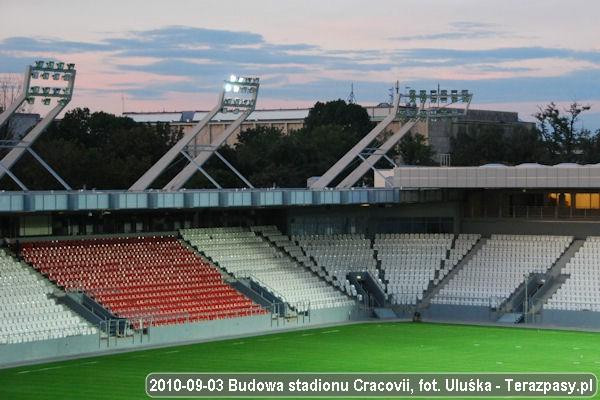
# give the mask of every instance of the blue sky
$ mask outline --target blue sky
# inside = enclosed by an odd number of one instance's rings
[[[39,58],[55,58],[77,63],[78,75],[75,96],[71,105],[118,113],[124,108],[129,111],[149,111],[207,109],[214,103],[223,78],[232,73],[260,76],[262,83],[258,107],[295,107],[311,105],[318,100],[346,98],[352,82],[357,100],[363,104],[375,104],[387,100],[387,90],[398,79],[400,85],[426,89],[440,85],[447,88],[470,89],[475,93],[473,107],[518,111],[522,119],[530,120],[537,107],[553,101],[563,105],[576,101],[592,105],[592,110],[581,122],[592,130],[600,128],[600,29],[596,21],[600,11],[600,3],[589,1],[444,1],[267,1],[237,2],[173,0],[169,2],[155,1],[27,1],[0,0],[0,74],[20,74],[27,63]]]

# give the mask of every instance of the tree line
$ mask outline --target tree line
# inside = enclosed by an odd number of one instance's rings
[[[536,126],[531,129],[521,126],[515,126],[508,128],[500,124],[476,124],[466,127],[459,127],[457,134],[451,138],[451,156],[453,165],[466,166],[474,166],[489,163],[502,163],[508,165],[513,165],[532,162],[551,165],[564,162],[581,163],[600,163],[600,130],[593,132],[587,129],[578,127],[581,114],[590,110],[590,106],[575,102],[562,111],[554,102],[540,109],[534,116],[537,122]]]
[[[138,123],[129,118],[78,108],[66,113],[62,119],[54,122],[33,146],[34,150],[75,189],[127,189],[175,143],[181,138],[182,132],[166,123],[152,124]],[[310,109],[303,128],[285,133],[276,128],[260,126],[241,132],[235,145],[222,147],[219,152],[257,187],[305,187],[307,178],[321,175],[375,126],[364,107],[341,100],[326,102],[318,102]],[[553,102],[536,113],[537,127],[532,129],[517,126],[508,130],[499,124],[472,124],[460,126],[451,140],[451,165],[479,165],[487,163],[503,163],[511,165],[527,162],[537,162],[551,164],[562,162],[600,163],[600,133],[578,128],[578,119],[589,107],[574,103],[566,110],[561,110]],[[410,165],[435,165],[435,153],[424,136],[411,132],[388,154],[398,162]],[[12,170],[31,189],[62,189],[58,182],[29,155],[25,154]],[[223,187],[243,187],[242,183],[218,158],[212,157],[204,167]],[[152,186],[159,189],[179,171],[187,160],[181,155]],[[198,172],[185,186],[191,188],[209,188],[213,185]],[[5,175],[1,187],[10,190],[19,188]],[[366,176],[362,182],[369,185],[372,177]],[[389,168],[385,162],[381,161],[376,167]],[[11,133],[4,131],[4,138]]]

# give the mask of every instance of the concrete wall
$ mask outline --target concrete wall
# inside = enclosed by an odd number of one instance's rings
[[[600,330],[600,313],[589,311],[578,311],[556,310],[544,310],[541,316],[540,325],[551,327],[564,327]]]
[[[231,337],[240,337],[261,334],[265,334],[294,329],[303,329],[323,325],[336,324],[353,321],[357,321],[365,318],[355,306],[316,310],[312,310],[310,317],[294,319],[287,321],[283,318],[272,320],[270,314],[266,315],[237,318],[149,328],[148,336],[137,334],[133,337],[123,338],[100,339],[98,335],[76,336],[58,339],[24,343],[0,345],[0,368],[52,360],[104,354],[186,343],[215,340]]]
[[[488,307],[459,305],[432,304],[425,310],[421,312],[422,317],[424,321],[430,320],[433,321],[468,322],[475,322],[488,323],[495,320],[490,312]]]

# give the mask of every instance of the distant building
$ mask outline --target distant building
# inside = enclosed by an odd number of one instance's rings
[[[436,157],[440,163],[446,163],[450,149],[450,137],[457,134],[460,128],[464,127],[468,130],[470,126],[485,124],[501,125],[508,131],[517,126],[524,126],[530,129],[535,124],[520,121],[516,112],[493,111],[483,110],[469,110],[466,116],[462,116],[427,122],[419,122],[410,132],[419,133],[426,137],[436,153]],[[231,136],[227,142],[230,146],[236,143],[239,132],[260,126],[274,127],[280,129],[285,133],[300,129],[304,126],[304,120],[308,115],[310,108],[302,108],[300,109],[264,109],[254,111],[242,125],[236,134]],[[138,122],[152,123],[169,122],[173,127],[183,129],[184,133],[188,131],[209,112],[207,111],[186,111],[182,112],[128,112],[124,114]],[[213,137],[224,131],[237,116],[233,114],[223,114],[219,113],[197,137],[196,145],[205,145],[210,143]],[[376,106],[369,106],[365,107],[372,121],[379,122],[385,118],[392,110],[390,105],[383,103]],[[400,128],[402,121],[398,119],[393,122],[387,130],[393,132]]]

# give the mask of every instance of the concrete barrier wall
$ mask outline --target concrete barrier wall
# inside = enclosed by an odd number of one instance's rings
[[[483,322],[488,323],[492,321],[489,307],[476,306],[458,305],[433,304],[421,313],[423,320],[462,322]]]
[[[541,321],[538,323],[543,326],[554,327],[582,328],[587,329],[600,330],[600,313],[591,311],[579,311],[557,310],[543,310],[541,317]]]
[[[76,336],[57,339],[24,343],[0,345],[0,368],[33,363],[85,356],[105,354],[178,344],[215,340],[227,338],[273,333],[286,330],[299,329],[304,329],[321,325],[328,325],[360,320],[365,318],[356,307],[352,306],[311,311],[310,317],[299,317],[295,319],[286,320],[282,318],[271,320],[271,314],[194,323],[153,327],[149,328],[147,335],[136,334],[132,337],[104,339],[100,340],[99,335]]]

